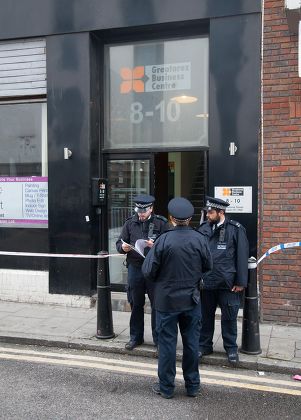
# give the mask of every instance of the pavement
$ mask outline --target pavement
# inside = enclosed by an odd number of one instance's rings
[[[112,353],[139,355],[145,357],[157,357],[156,350],[152,343],[150,323],[150,314],[145,313],[145,343],[130,352],[125,350],[124,345],[129,339],[129,321],[130,313],[122,311],[113,311],[113,327],[114,337],[106,339],[96,338],[97,322],[97,312],[96,307],[88,309],[42,304],[21,303],[0,301],[0,342],[18,344],[35,345],[98,351]],[[290,374],[301,374],[301,327],[260,323],[260,336],[261,354],[253,355],[240,353],[240,361],[238,367],[263,372],[274,372]],[[214,340],[214,353],[203,358],[201,363],[222,366],[229,366],[222,344],[219,319],[217,319]],[[182,350],[182,343],[179,337],[177,351],[177,359],[181,360]],[[241,342],[241,331],[242,323],[240,318],[238,324],[239,333],[238,338],[238,346]]]

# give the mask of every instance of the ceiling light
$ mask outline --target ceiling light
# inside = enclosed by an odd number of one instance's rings
[[[197,97],[191,96],[181,95],[183,96],[179,96],[171,98],[171,100],[176,102],[180,104],[186,104],[195,102],[199,99]]]

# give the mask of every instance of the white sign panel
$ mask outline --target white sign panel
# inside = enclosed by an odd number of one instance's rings
[[[0,177],[0,227],[48,227],[48,177]]]
[[[300,0],[285,0],[285,7],[289,9],[299,9],[301,6]]]
[[[252,186],[223,186],[221,187],[215,187],[215,197],[226,201],[230,203],[230,205],[227,209],[227,213],[252,213]]]

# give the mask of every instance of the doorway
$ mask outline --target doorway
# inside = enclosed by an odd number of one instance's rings
[[[174,197],[181,196],[190,200],[195,208],[195,212],[190,225],[195,227],[199,225],[202,209],[204,205],[204,198],[207,187],[207,159],[205,151],[192,152],[188,151],[186,152],[176,152],[154,153],[154,184],[153,193],[156,198],[155,207],[155,212],[168,218],[167,206],[169,201]]]
[[[197,227],[200,222],[202,208],[204,204],[204,198],[207,188],[207,151],[164,152],[144,154],[107,156],[105,165],[108,179],[108,207],[105,234],[107,234],[105,241],[108,245],[108,250],[110,254],[116,253],[115,244],[119,236],[125,220],[133,214],[135,196],[141,194],[151,194],[155,196],[156,200],[154,208],[155,213],[168,217],[167,207],[169,200],[177,196],[182,196],[188,198],[194,206],[195,210],[191,225]],[[123,290],[127,282],[127,270],[125,266],[125,257],[109,257],[110,279],[113,290]]]

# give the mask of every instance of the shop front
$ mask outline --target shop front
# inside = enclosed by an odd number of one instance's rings
[[[257,254],[257,225],[258,132],[260,123],[260,63],[261,1],[253,0],[219,2],[190,0],[190,8],[181,2],[153,0],[141,7],[141,2],[116,0],[110,3],[91,0],[87,8],[84,1],[47,1],[43,10],[39,1],[30,0],[32,10],[40,11],[38,21],[31,15],[28,23],[21,20],[24,4],[16,4],[16,9],[1,5],[0,48],[0,174],[3,184],[16,175],[29,178],[23,181],[37,184],[36,193],[45,195],[29,197],[25,219],[14,215],[16,204],[21,208],[23,195],[16,199],[11,184],[10,195],[12,206],[10,213],[0,213],[0,249],[6,251],[94,254],[103,249],[115,254],[115,243],[124,222],[133,212],[133,199],[137,194],[148,193],[155,195],[155,212],[167,217],[167,202],[175,196],[184,196],[191,200],[195,207],[194,226],[199,225],[205,194],[214,195],[231,201],[230,216],[244,224],[248,230],[252,256]],[[96,291],[96,261],[56,258],[49,259],[1,256],[0,281],[1,286],[14,283],[15,273],[42,273],[48,295],[83,296],[90,297]],[[41,44],[39,54],[43,55],[43,70],[29,82],[39,90],[14,93],[14,89],[4,91],[3,85],[11,70],[7,48],[8,43],[19,45],[18,50],[37,39]],[[109,258],[111,288],[123,291],[126,283],[126,272],[122,257]],[[37,65],[34,52],[30,50],[30,63],[23,77],[24,83]],[[98,202],[94,199],[99,185],[106,186],[106,199]],[[30,210],[30,204],[37,205],[42,198],[43,212]],[[13,109],[19,112],[9,119],[7,115]],[[17,68],[13,77],[21,77]],[[28,274],[28,284],[34,278]],[[1,211],[5,201],[0,200]],[[20,290],[23,281],[19,275]]]

